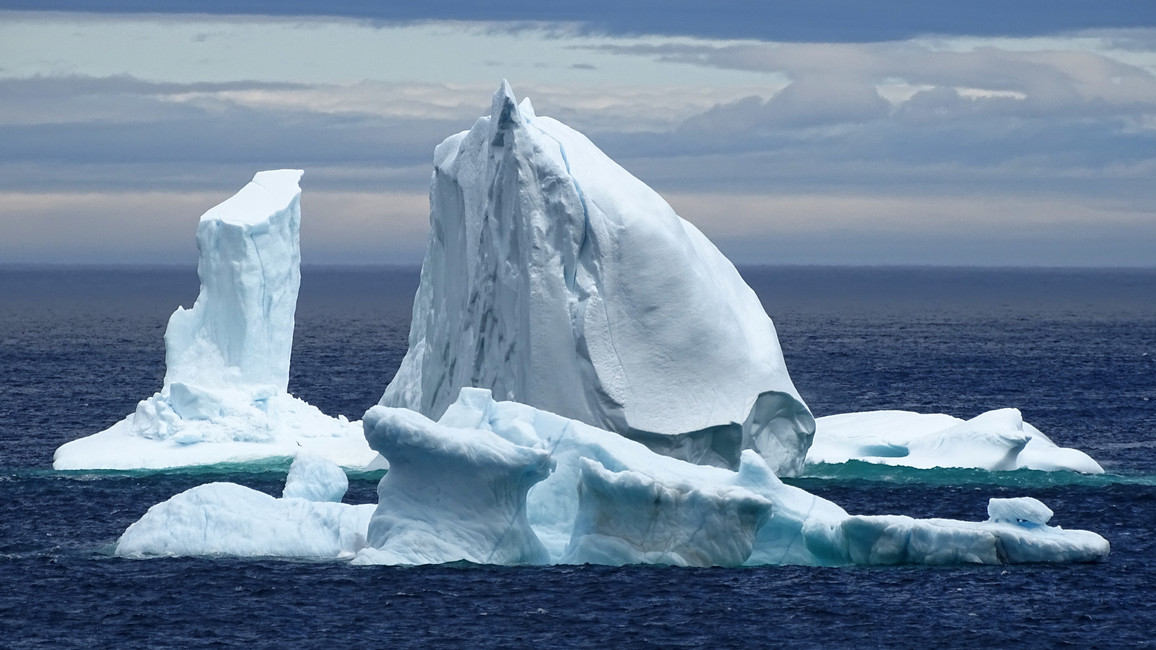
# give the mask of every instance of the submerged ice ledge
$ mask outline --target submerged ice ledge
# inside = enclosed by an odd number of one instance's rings
[[[158,469],[290,457],[302,450],[328,457],[347,467],[371,466],[378,457],[365,443],[359,423],[330,417],[287,392],[296,303],[300,281],[300,170],[261,171],[239,193],[203,214],[197,227],[199,294],[191,310],[178,308],[170,318],[165,336],[166,374],[162,390],[139,403],[135,412],[103,432],[64,444],[55,452],[53,469]]]

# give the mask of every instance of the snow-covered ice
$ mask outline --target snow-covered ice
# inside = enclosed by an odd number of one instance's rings
[[[817,418],[816,431],[806,459],[807,464],[827,463],[836,464],[856,460],[880,464],[908,466],[918,468],[974,468],[998,471],[1029,469],[1048,471],[1066,470],[1091,474],[1104,473],[1103,467],[1082,451],[1058,446],[1038,429],[1023,420],[1018,409],[1006,408],[986,412],[967,421],[944,414],[922,414],[904,411],[878,411],[843,414]]]
[[[295,311],[300,279],[300,170],[261,171],[240,192],[202,215],[198,228],[200,293],[191,309],[178,308],[170,318],[165,336],[166,374],[162,390],[138,404],[135,412],[103,432],[61,445],[54,457],[54,469],[156,469],[295,456],[300,451],[325,456],[346,467],[367,467],[379,458],[365,443],[360,423],[332,417],[287,393]]]
[[[741,449],[754,449],[782,476],[801,471],[815,422],[788,376],[774,325],[732,264],[692,225],[678,217],[659,195],[614,162],[581,134],[551,118],[536,116],[528,100],[519,106],[505,83],[493,97],[491,115],[479,119],[471,130],[450,137],[436,148],[431,192],[430,235],[413,312],[408,352],[380,402],[383,406],[406,407],[438,419],[463,387],[489,387],[498,398],[514,400],[631,437],[662,453],[700,463],[737,468]]]
[[[342,495],[334,492],[334,476],[342,470],[330,461],[302,455],[294,461],[286,487],[286,496],[280,499],[234,483],[211,483],[195,487],[152,507],[123,533],[115,546],[116,555],[126,557],[183,556],[261,556],[276,557],[349,559],[365,545],[365,536],[374,505],[350,505],[339,503]],[[289,492],[325,495],[324,502],[289,495]]]

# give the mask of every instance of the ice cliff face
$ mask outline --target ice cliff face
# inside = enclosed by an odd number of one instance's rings
[[[507,84],[494,95],[491,115],[436,147],[431,192],[431,232],[415,304],[408,353],[381,400],[383,406],[406,407],[438,419],[464,386],[486,387],[499,399],[517,401],[625,435],[667,455],[701,463],[737,468],[742,448],[755,449],[777,473],[794,474],[801,469],[815,422],[790,380],[772,322],[733,266],[694,226],[679,218],[660,196],[607,157],[583,135],[550,118],[536,116],[528,101],[518,106]]]
[[[205,213],[200,220],[198,231],[200,293],[191,310],[180,308],[171,316],[166,334],[166,383],[172,390],[196,394],[201,388],[242,387],[280,393],[287,390],[296,304],[300,283],[300,170],[261,171],[239,193]],[[178,412],[198,408],[194,400],[173,402]]]
[[[363,422],[369,445],[388,459],[390,468],[378,487],[379,504],[368,526],[368,547],[358,560],[365,563],[418,565],[461,561],[489,564],[543,564],[549,557],[527,520],[526,497],[531,487],[548,476],[555,466],[548,452],[511,443],[493,433],[442,426],[411,410],[373,407],[366,413]]]

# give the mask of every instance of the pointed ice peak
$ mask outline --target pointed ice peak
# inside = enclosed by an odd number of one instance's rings
[[[536,113],[529,97],[524,97],[518,107],[519,113],[524,117],[536,117]]]
[[[502,146],[504,142],[504,132],[513,125],[521,122],[521,116],[512,89],[507,81],[503,79],[500,87],[493,95],[489,129],[489,141],[492,146]]]
[[[201,222],[214,220],[239,225],[253,225],[269,218],[269,216],[287,208],[301,193],[299,182],[304,172],[300,170],[286,170],[261,171],[238,193],[203,214],[201,218]]]
[[[519,105],[505,82],[493,96],[493,112],[437,147],[430,197],[432,235],[423,265],[425,274],[415,299],[409,351],[381,400],[382,406],[403,407],[440,418],[463,386],[490,388],[496,400],[513,400],[630,436],[676,457],[737,468],[743,448],[755,449],[776,473],[800,473],[815,422],[791,382],[774,327],[758,298],[727,259],[692,225],[680,219],[659,195],[618,165],[581,134],[555,120],[532,116],[528,102]]]

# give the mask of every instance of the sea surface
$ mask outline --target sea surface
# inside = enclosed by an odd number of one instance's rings
[[[1107,476],[884,468],[857,463],[815,468],[811,476],[791,481],[858,513],[984,520],[989,497],[1038,497],[1056,511],[1051,524],[1099,532],[1113,544],[1110,559],[1098,564],[1008,566],[698,569],[647,566],[514,568],[459,565],[414,568],[354,567],[344,563],[231,558],[126,560],[110,555],[118,535],[152,505],[205,481],[232,480],[279,496],[288,463],[165,472],[53,472],[50,461],[57,445],[107,428],[160,388],[164,374],[163,336],[169,313],[194,301],[199,283],[192,268],[0,268],[0,647],[319,647],[732,647],[1003,647],[1150,647],[1156,644],[1156,281],[1156,270],[1062,270],[819,268],[741,268],[776,323],[792,379],[816,415],[876,409],[904,409],[971,417],[991,408],[1014,407],[1059,444],[1086,450],[1108,470]],[[356,419],[379,398],[405,352],[417,268],[307,268],[303,269],[289,391],[328,412]],[[346,502],[374,502],[377,474],[353,475]]]

